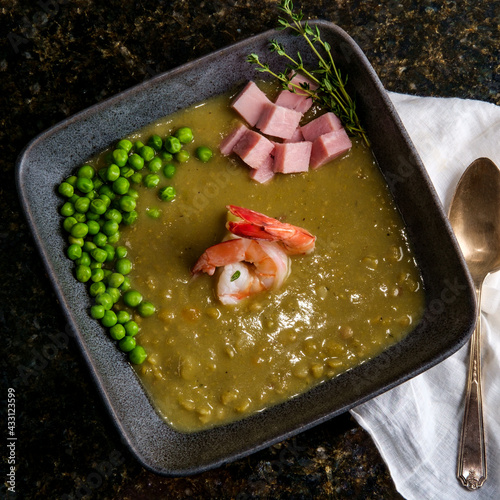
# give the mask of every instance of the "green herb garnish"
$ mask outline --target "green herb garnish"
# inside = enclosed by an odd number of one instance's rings
[[[235,271],[233,275],[231,277],[230,282],[232,282],[236,280],[240,277],[241,273],[238,269],[237,271]]]
[[[333,59],[330,45],[322,39],[318,26],[311,28],[307,21],[302,22],[303,16],[302,10],[294,14],[292,0],[280,0],[279,9],[285,13],[291,21],[280,16],[278,30],[290,29],[305,39],[318,60],[318,69],[312,70],[307,70],[304,65],[299,51],[296,59],[287,54],[283,45],[275,40],[270,40],[270,51],[275,52],[289,60],[286,71],[278,73],[272,71],[267,63],[260,62],[258,54],[252,53],[247,57],[247,61],[258,66],[258,71],[267,72],[279,80],[284,88],[296,92],[306,93],[319,105],[334,112],[342,122],[348,132],[352,135],[360,136],[368,146],[369,141],[357,115],[355,102],[346,90],[347,78],[342,76]],[[319,85],[316,90],[310,89],[307,83],[298,85],[290,82],[296,73],[301,73]]]

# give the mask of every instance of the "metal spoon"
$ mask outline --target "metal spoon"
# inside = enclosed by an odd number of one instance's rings
[[[500,171],[492,161],[486,158],[479,158],[470,165],[460,179],[450,206],[449,218],[474,281],[478,304],[480,306],[482,284],[486,276],[500,269]],[[487,477],[486,456],[482,408],[480,334],[481,330],[480,307],[475,327],[470,342],[470,355],[464,417],[461,436],[457,475],[460,482],[469,490],[475,490],[482,486]]]

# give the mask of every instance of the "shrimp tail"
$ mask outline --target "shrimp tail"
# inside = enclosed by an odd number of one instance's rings
[[[241,207],[230,205],[226,207],[232,214],[244,220],[240,221],[228,221],[227,226],[228,230],[239,237],[254,239],[272,241],[276,241],[282,244],[288,254],[298,254],[309,253],[314,250],[315,242],[316,237],[304,229],[290,224],[284,223],[278,220],[257,212]]]

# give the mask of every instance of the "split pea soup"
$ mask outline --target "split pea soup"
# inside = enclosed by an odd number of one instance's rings
[[[277,175],[267,184],[259,184],[250,179],[247,167],[237,158],[221,156],[217,145],[238,123],[227,94],[157,121],[129,138],[145,142],[154,134],[165,138],[183,125],[191,128],[195,140],[184,147],[190,154],[188,160],[178,164],[171,178],[162,177],[156,188],[138,187],[138,221],[122,231],[120,244],[126,246],[133,266],[130,276],[133,287],[155,305],[157,313],[147,318],[135,317],[141,328],[137,338],[148,354],[147,360],[135,369],[154,406],[171,427],[183,432],[192,432],[230,422],[284,401],[377,355],[406,336],[420,319],[424,305],[424,292],[420,275],[406,237],[405,228],[370,149],[355,138],[351,151],[316,170],[301,174]],[[315,250],[310,254],[291,257],[291,274],[280,289],[259,293],[233,306],[222,305],[215,296],[216,276],[203,275],[193,278],[190,269],[207,248],[222,241],[226,233],[226,206],[230,204],[245,207],[306,229],[317,237]],[[195,158],[195,149],[202,144],[213,149],[213,157],[206,164]],[[167,203],[158,197],[158,190],[168,185],[175,187],[176,197]]]

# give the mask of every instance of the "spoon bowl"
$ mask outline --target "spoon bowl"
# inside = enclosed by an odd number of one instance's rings
[[[457,475],[462,484],[470,490],[479,489],[486,479],[487,475],[481,388],[480,313],[481,287],[487,275],[500,270],[500,171],[492,161],[486,158],[479,158],[470,165],[461,177],[452,200],[449,212],[449,218],[475,285],[478,307],[476,326],[470,341],[470,355],[464,417],[461,436]]]

